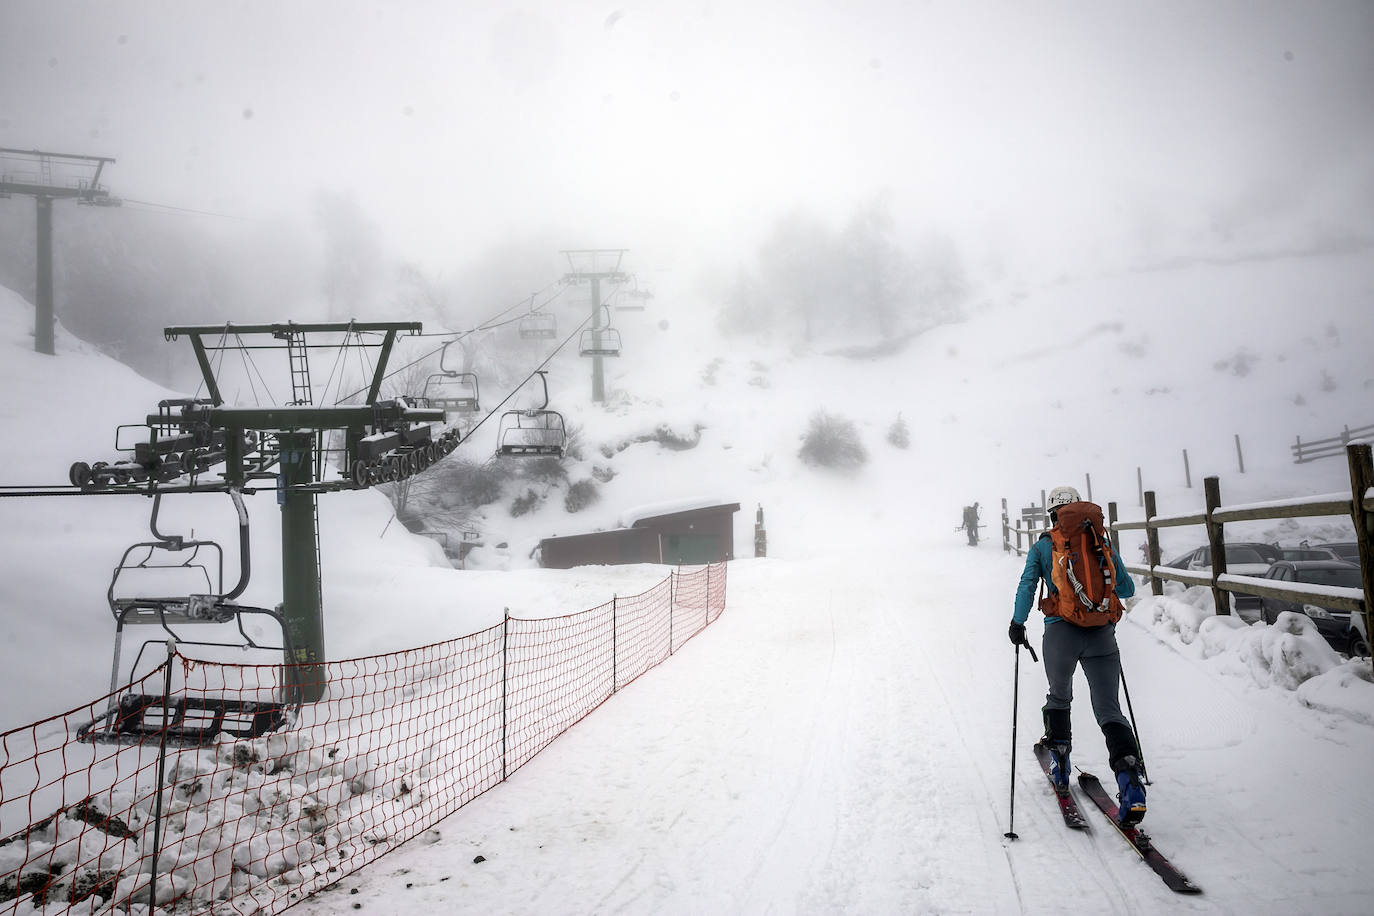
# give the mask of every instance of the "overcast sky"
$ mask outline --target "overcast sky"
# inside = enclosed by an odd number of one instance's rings
[[[1084,251],[1223,221],[1274,220],[1374,233],[1374,2],[927,2],[886,0],[638,3],[301,0],[270,2],[5,0],[0,6],[0,146],[114,156],[105,183],[117,197],[253,217],[300,212],[318,187],[353,191],[398,254],[443,270],[499,238],[558,227],[568,247],[749,248],[779,215],[797,206],[840,220],[859,202],[886,191],[904,224],[1025,251]]]

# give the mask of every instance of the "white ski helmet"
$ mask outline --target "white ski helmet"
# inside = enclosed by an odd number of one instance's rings
[[[1048,512],[1053,513],[1060,507],[1067,504],[1080,501],[1081,497],[1078,491],[1070,486],[1060,486],[1052,489],[1048,494],[1046,507]]]

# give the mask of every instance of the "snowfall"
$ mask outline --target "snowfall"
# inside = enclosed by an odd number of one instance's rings
[[[1270,627],[1215,615],[1207,589],[1141,589],[1116,631],[1151,782],[1146,826],[1160,849],[1205,891],[1196,897],[1172,894],[1094,809],[1090,832],[1066,831],[1030,748],[1039,733],[1044,671],[1005,637],[1022,560],[1002,549],[999,516],[1004,498],[1015,515],[1053,485],[1072,484],[1129,520],[1143,518],[1138,481],[1158,494],[1161,514],[1201,512],[1203,476],[1218,476],[1224,505],[1350,491],[1344,459],[1294,464],[1291,443],[1374,422],[1374,251],[1209,258],[979,290],[961,321],[926,331],[895,355],[856,359],[833,339],[802,346],[713,337],[712,305],[676,274],[659,276],[651,311],[616,314],[626,352],[607,364],[607,402],[592,404],[587,361],[563,351],[548,365],[552,400],[589,443],[572,480],[609,461],[616,472],[593,507],[568,515],[557,497],[515,519],[498,503],[481,520],[483,543],[455,570],[434,541],[407,532],[375,489],[320,497],[326,649],[331,659],[404,649],[474,632],[503,617],[564,615],[652,587],[670,572],[659,565],[542,570],[530,555],[540,537],[612,528],[649,505],[713,499],[739,503],[725,612],[683,648],[583,719],[511,776],[423,834],[298,905],[296,912],[431,913],[1369,913],[1371,906],[1369,765],[1374,758],[1374,690],[1369,659],[1344,659],[1295,617]],[[17,728],[89,702],[107,691],[114,628],[104,595],[120,552],[147,535],[149,501],[128,496],[0,499],[0,731]],[[33,306],[0,289],[1,485],[64,484],[71,462],[113,459],[115,426],[143,418],[168,392],[62,332],[56,358],[32,353]],[[854,420],[870,460],[852,475],[807,466],[797,454],[810,417],[819,409]],[[280,601],[278,506],[269,493],[250,497],[254,576],[243,601],[267,607]],[[167,498],[162,527],[235,542],[233,510],[222,495]],[[1227,537],[1292,544],[1351,538],[1348,519],[1302,519],[1227,526]],[[1075,765],[1105,777],[1109,770],[1080,675],[1074,709]],[[662,426],[701,437],[695,449],[671,452],[650,440],[602,453]],[[986,528],[976,549],[959,532],[962,507],[978,500]],[[1203,543],[1201,528],[1163,531],[1165,558]],[[480,461],[493,452],[495,429],[484,425],[457,452]],[[909,448],[891,446],[886,434],[899,413],[912,431]],[[763,507],[768,557],[753,557],[755,517]],[[2,825],[6,837],[52,811],[35,810]],[[1140,537],[1125,533],[1122,554],[1137,563]],[[420,355],[423,340],[398,348],[397,362]]]

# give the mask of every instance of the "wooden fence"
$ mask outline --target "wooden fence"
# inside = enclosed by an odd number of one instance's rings
[[[1118,521],[1116,502],[1108,503],[1108,522],[1114,544],[1120,553],[1120,531],[1145,530],[1149,565],[1125,564],[1129,572],[1149,578],[1153,595],[1162,595],[1164,579],[1212,588],[1217,614],[1230,615],[1229,593],[1303,601],[1363,615],[1366,634],[1374,634],[1370,619],[1374,604],[1374,461],[1369,443],[1353,443],[1346,446],[1351,486],[1350,492],[1227,506],[1222,505],[1219,477],[1204,478],[1205,506],[1201,513],[1171,516],[1158,516],[1155,491],[1144,492],[1145,519],[1138,521]],[[1226,522],[1346,515],[1352,519],[1360,555],[1361,589],[1280,584],[1267,578],[1228,574],[1226,567],[1224,526]],[[1182,526],[1204,526],[1213,562],[1210,570],[1191,571],[1161,565],[1158,529]],[[1026,554],[1043,529],[1028,519],[1012,525],[1003,499],[1004,551]],[[1022,536],[1027,538],[1025,550],[1021,548]]]
[[[1368,425],[1351,430],[1347,424],[1340,435],[1304,442],[1299,435],[1291,448],[1295,463],[1304,463],[1329,457],[1334,457],[1343,453],[1352,440],[1374,436],[1374,425]]]

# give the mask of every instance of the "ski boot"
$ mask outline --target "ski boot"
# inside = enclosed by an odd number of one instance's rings
[[[1046,737],[1041,739],[1041,743],[1049,750],[1051,759],[1050,768],[1050,778],[1057,793],[1061,795],[1067,795],[1069,791],[1071,771],[1070,758],[1070,745],[1066,742],[1057,742]]]
[[[1119,791],[1118,798],[1118,823],[1123,827],[1133,827],[1142,821],[1146,812],[1146,795],[1138,762],[1134,756],[1126,756],[1119,761],[1116,774]]]

